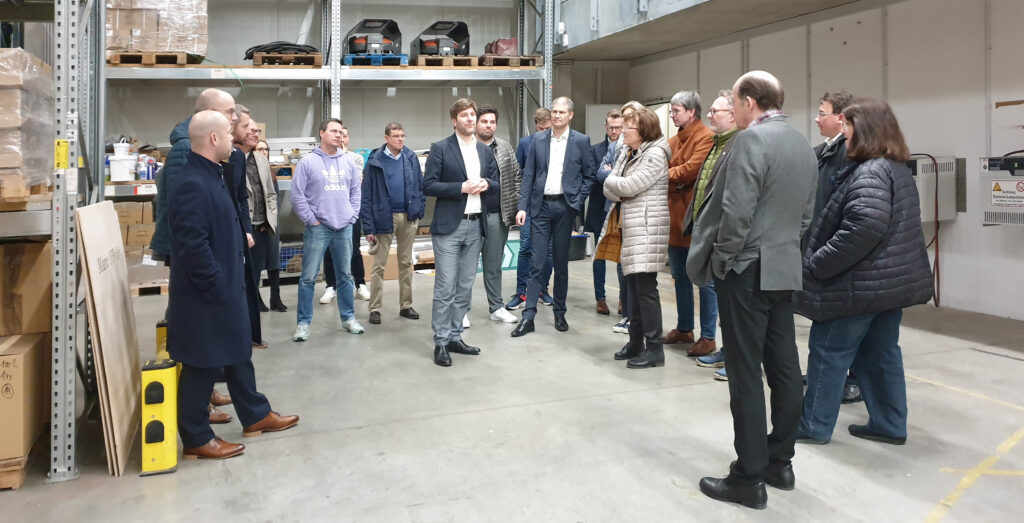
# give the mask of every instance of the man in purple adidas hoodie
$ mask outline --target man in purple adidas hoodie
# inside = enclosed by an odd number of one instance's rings
[[[352,224],[358,220],[361,200],[361,186],[357,168],[341,149],[343,125],[341,120],[332,118],[324,122],[319,128],[320,146],[301,158],[293,176],[290,200],[295,213],[305,225],[304,233],[303,260],[298,292],[297,325],[292,341],[307,341],[313,314],[314,283],[326,251],[330,249],[336,276],[337,301],[343,329],[354,334],[362,334],[365,328],[354,317],[354,287],[350,267],[352,240]]]

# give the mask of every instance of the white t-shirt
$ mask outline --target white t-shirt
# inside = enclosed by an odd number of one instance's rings
[[[562,180],[568,137],[570,133],[568,127],[560,137],[556,137],[552,131],[547,176],[544,191],[544,195],[556,195],[563,194]]]
[[[468,144],[460,137],[456,135],[457,140],[459,144],[467,175],[468,181],[476,181],[480,179],[481,166],[477,149],[477,141],[475,136],[470,136],[471,140]],[[481,200],[479,194],[469,194],[467,200],[465,214],[476,214],[481,213]]]

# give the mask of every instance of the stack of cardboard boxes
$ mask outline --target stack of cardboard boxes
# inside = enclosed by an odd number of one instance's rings
[[[106,0],[106,41],[108,54],[114,52],[184,52],[204,57],[207,53],[208,30],[207,0]]]
[[[125,246],[126,253],[132,250],[141,250],[149,244],[155,231],[155,226],[153,218],[153,202],[116,202],[114,206],[121,228],[122,242]]]
[[[21,49],[0,49],[0,199],[19,198],[29,195],[29,187],[46,183],[50,179],[53,169],[54,124],[55,116],[52,72],[48,65]]]

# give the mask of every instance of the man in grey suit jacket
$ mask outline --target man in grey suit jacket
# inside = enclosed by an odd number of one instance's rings
[[[725,478],[704,477],[700,482],[701,491],[715,499],[739,503],[752,508],[765,508],[767,500],[765,483],[784,490],[793,489],[794,479],[791,462],[801,410],[802,384],[794,330],[792,292],[802,287],[800,239],[811,219],[818,166],[807,139],[788,124],[781,110],[785,94],[779,81],[769,73],[754,70],[740,77],[733,88],[734,116],[740,131],[735,137],[723,171],[718,174],[711,200],[695,224],[691,251],[703,252],[705,257],[688,265],[707,269],[692,271],[705,282],[708,268],[718,293],[724,344],[730,348],[725,355],[734,424],[734,444],[738,458]],[[772,433],[766,434],[765,402],[761,374],[762,364],[771,390]]]

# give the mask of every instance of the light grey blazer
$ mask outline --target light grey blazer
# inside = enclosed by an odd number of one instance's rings
[[[810,145],[805,137],[787,123],[785,116],[779,115],[737,133],[723,169],[715,179],[712,195],[694,224],[687,272],[696,285],[707,285],[713,276],[723,280],[730,270],[739,273],[760,259],[760,289],[765,291],[782,290],[797,290],[802,288],[802,269],[800,238],[810,223],[816,191],[817,175],[817,160]]]

